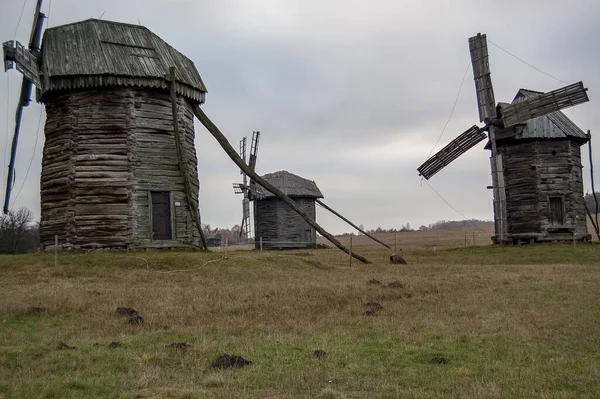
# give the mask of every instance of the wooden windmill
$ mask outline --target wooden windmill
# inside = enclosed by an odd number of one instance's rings
[[[240,236],[246,239],[249,239],[251,234],[250,229],[250,204],[252,192],[251,187],[255,185],[251,180],[249,181],[245,172],[241,168],[240,173],[243,176],[242,183],[234,183],[233,185],[235,194],[243,194],[242,205],[242,219],[240,231]],[[260,131],[253,131],[250,153],[248,160],[248,165],[251,170],[255,171],[260,135]],[[240,142],[240,150],[239,154],[244,162],[247,162],[247,138],[245,135]]]
[[[42,160],[40,236],[43,248],[50,249],[58,238],[60,248],[77,250],[91,248],[156,248],[206,245],[201,226],[199,208],[197,158],[194,143],[194,116],[205,126],[236,165],[254,182],[282,200],[309,225],[340,249],[362,262],[369,263],[367,259],[345,247],[282,191],[262,179],[242,159],[219,129],[199,107],[205,101],[206,88],[192,61],[143,26],[91,19],[47,29],[42,38],[42,1],[38,0],[28,49],[12,40],[3,44],[5,67],[9,70],[14,64],[24,77],[16,118],[4,211],[9,212],[10,189],[14,181],[14,166],[23,107],[29,103],[32,83],[37,89],[37,99],[46,106],[45,141]]]
[[[582,81],[547,93],[520,90],[513,102],[496,104],[491,79],[485,33],[469,38],[469,45],[480,119],[485,125],[481,127],[474,125],[430,158],[417,169],[425,179],[429,179],[454,160],[487,137],[489,142],[486,148],[491,150],[491,163],[494,205],[495,235],[492,240],[497,243],[554,240],[566,237],[584,239],[588,236],[585,226],[585,211],[582,198],[581,165],[579,147],[588,137],[559,110],[589,101]]]

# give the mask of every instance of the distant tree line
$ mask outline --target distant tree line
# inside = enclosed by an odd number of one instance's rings
[[[450,229],[467,228],[472,228],[476,226],[481,226],[493,223],[492,221],[489,221],[477,219],[464,219],[466,220],[452,221],[443,220],[437,221],[426,226],[424,225],[420,226],[419,230],[423,231],[430,230]]]
[[[34,222],[33,213],[28,209],[23,207],[15,211],[11,211],[9,214],[0,216],[0,254],[19,254],[37,251],[40,247],[39,224]]]

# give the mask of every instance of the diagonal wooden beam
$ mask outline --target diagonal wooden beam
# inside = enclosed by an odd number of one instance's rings
[[[312,227],[341,250],[362,262],[367,264],[371,263],[364,257],[350,250],[342,245],[335,237],[325,230],[311,218],[308,214],[283,192],[264,180],[244,162],[219,129],[208,117],[199,106],[195,106],[193,109],[195,115],[198,119],[216,139],[229,157],[239,167],[252,179],[261,186],[278,197],[293,209],[297,213]]]
[[[391,247],[368,233],[357,226],[337,212],[328,206],[318,199],[315,199],[316,202],[324,208],[334,214],[360,232],[373,240],[386,247],[391,250]]]

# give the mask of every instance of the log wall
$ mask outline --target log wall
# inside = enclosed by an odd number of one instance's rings
[[[508,234],[509,240],[524,239],[534,239],[538,241],[561,239],[572,239],[574,234],[577,239],[586,239],[588,235],[583,197],[583,186],[580,144],[576,141],[565,139],[517,141],[498,142],[497,147],[502,154],[506,188],[506,199]],[[564,205],[564,222],[561,226],[551,225],[549,215],[549,197],[561,197]]]
[[[289,206],[278,198],[273,197],[254,201],[255,246],[258,250],[261,237],[263,242],[263,248],[272,249],[313,248],[316,244],[316,232],[310,225]],[[296,197],[292,199],[309,214],[308,215],[316,221],[316,213],[315,202],[313,198]]]
[[[41,219],[40,230],[42,247],[54,246],[54,234],[58,235],[60,246],[66,249],[110,248],[127,248],[197,244],[198,236],[187,205],[182,176],[175,151],[170,100],[167,92],[128,88],[115,88],[64,92],[45,99],[47,115],[41,179]],[[173,223],[173,240],[168,242],[152,240],[149,195],[149,191],[171,191]],[[179,97],[178,103],[180,131],[188,173],[196,193],[193,203],[198,206],[198,183],[191,104]]]

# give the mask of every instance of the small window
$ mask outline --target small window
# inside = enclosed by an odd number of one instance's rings
[[[549,221],[551,226],[557,226],[564,225],[564,212],[563,197],[549,197]]]

